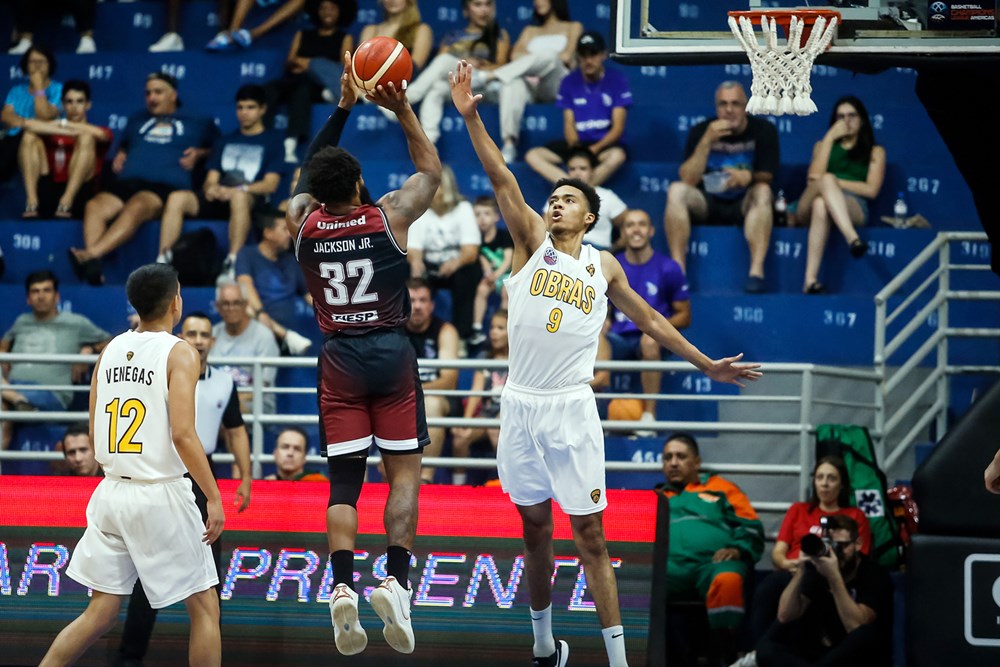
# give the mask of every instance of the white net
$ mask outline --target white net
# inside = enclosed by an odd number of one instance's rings
[[[817,17],[811,33],[803,46],[801,42],[805,21],[792,14],[787,43],[779,44],[775,20],[762,15],[760,23],[763,34],[763,44],[759,43],[751,19],[740,15],[738,24],[735,17],[730,16],[728,20],[731,30],[749,55],[752,72],[751,96],[746,107],[747,113],[754,114],[783,115],[787,114],[806,115],[816,112],[817,108],[811,97],[810,72],[817,55],[825,50],[835,35],[838,21],[836,15],[828,21],[822,16]]]

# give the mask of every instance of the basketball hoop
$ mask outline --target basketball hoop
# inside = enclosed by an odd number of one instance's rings
[[[730,11],[728,21],[730,28],[749,56],[753,78],[750,97],[746,109],[751,114],[783,115],[787,114],[808,115],[818,110],[810,96],[811,90],[810,78],[811,68],[818,54],[828,49],[841,17],[839,12],[822,9],[762,9],[747,11]],[[765,43],[759,44],[754,28],[754,22],[759,22]],[[788,43],[778,44],[776,26],[782,27]]]

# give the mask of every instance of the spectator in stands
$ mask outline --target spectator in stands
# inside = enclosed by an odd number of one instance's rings
[[[662,459],[666,483],[657,486],[657,490],[669,499],[670,515],[670,536],[667,563],[668,600],[696,599],[705,602],[714,643],[727,666],[737,658],[740,625],[744,614],[744,580],[762,554],[764,543],[763,525],[745,494],[733,483],[718,475],[698,474],[701,463],[697,441],[689,434],[679,433],[670,436],[664,446]]]
[[[874,667],[892,664],[893,586],[887,570],[863,554],[857,522],[845,515],[829,516],[829,544],[824,555],[812,557],[797,569],[781,595],[776,622],[757,644],[755,664],[761,667],[776,667],[808,665],[826,665]]]
[[[847,467],[842,457],[830,455],[819,458],[812,471],[812,492],[809,501],[793,503],[785,515],[771,554],[774,571],[756,587],[752,617],[752,635],[760,638],[776,617],[779,597],[797,569],[806,558],[801,554],[801,542],[804,535],[822,535],[822,522],[832,516],[842,515],[850,517],[857,524],[862,553],[869,554],[871,549],[871,532],[867,516],[860,509],[850,506],[851,488]]]
[[[457,63],[463,59],[472,63],[479,70],[491,70],[508,62],[510,47],[510,36],[497,22],[495,0],[462,0],[462,11],[468,22],[467,27],[451,32],[443,38],[437,55],[406,89],[407,97],[412,105],[420,103],[419,116],[424,132],[434,144],[440,136],[440,125],[446,100],[450,101],[449,72],[455,71]],[[396,123],[396,115],[379,106],[385,117]]]
[[[453,170],[447,165],[442,165],[441,181],[430,208],[410,226],[407,242],[407,256],[413,277],[426,277],[434,290],[448,289],[452,297],[452,321],[463,339],[467,339],[472,335],[473,309],[477,287],[482,276],[479,255],[481,236],[473,207],[460,193]]]
[[[285,72],[282,77],[268,83],[266,87],[269,107],[268,124],[273,127],[274,117],[280,105],[287,107],[288,125],[284,142],[286,163],[298,162],[296,151],[298,144],[310,136],[312,103],[321,101],[336,102],[334,95],[340,89],[340,78],[343,72],[345,51],[354,51],[353,37],[347,30],[357,16],[356,4],[343,0],[321,0],[310,14],[315,29],[297,32],[293,38],[285,64]],[[347,11],[347,5],[351,6],[354,11]]]
[[[248,301],[241,287],[237,283],[223,282],[216,290],[216,307],[223,320],[213,327],[213,334],[216,340],[214,347],[214,356],[223,359],[227,357],[278,357],[280,352],[272,331],[252,318],[248,309]],[[237,386],[241,389],[240,397],[242,412],[253,413],[251,389],[254,383],[253,366],[231,366],[218,363],[218,369],[231,374]],[[262,371],[262,386],[271,387],[275,385],[276,367],[266,365]],[[267,393],[263,397],[264,411],[273,414],[276,404],[276,395]]]
[[[21,57],[19,67],[28,82],[14,85],[8,93],[0,115],[3,131],[0,140],[0,183],[7,181],[17,169],[20,144],[23,137],[22,129],[29,119],[52,120],[58,116],[62,92],[62,83],[50,80],[56,70],[56,60],[51,50],[41,45],[32,45]]]
[[[628,205],[613,191],[600,185],[594,185],[593,180],[597,159],[591,150],[585,147],[579,146],[569,150],[565,169],[555,168],[546,174],[554,179],[550,182],[554,184],[564,178],[575,178],[592,185],[600,198],[600,207],[598,218],[593,227],[584,235],[584,241],[601,249],[611,250],[614,245],[613,241],[618,234],[618,228],[623,220]],[[546,200],[543,211],[549,206]]]
[[[491,396],[470,395],[466,402],[463,415],[465,419],[484,418],[498,419],[500,410],[500,395],[507,378],[508,372],[506,368],[490,368],[476,371],[472,379],[471,392],[491,392]],[[495,457],[499,434],[499,428],[486,428],[454,427],[452,431],[452,446],[453,456],[457,458],[466,458],[475,449],[485,450]],[[509,355],[507,328],[508,315],[506,309],[499,309],[491,319],[489,334],[490,348],[487,358],[494,360],[506,360]],[[452,477],[453,485],[465,485],[467,478],[465,468],[455,468]]]
[[[561,165],[567,161],[571,149],[582,146],[588,149],[597,160],[597,164],[588,183],[594,186],[602,185],[628,159],[623,139],[628,107],[632,106],[632,93],[625,75],[618,70],[606,68],[607,50],[603,36],[597,31],[587,31],[579,38],[576,49],[578,68],[568,74],[561,82],[555,105],[563,111],[563,139],[529,150],[525,156],[526,162],[547,181],[554,182],[562,178]]]
[[[498,89],[503,158],[508,163],[513,162],[517,155],[517,147],[524,110],[528,102],[547,103],[555,100],[562,80],[574,65],[574,53],[583,31],[582,23],[571,20],[567,0],[534,0],[533,25],[525,26],[511,51],[511,61],[505,65],[491,70],[477,71],[477,88],[485,86],[489,93],[491,88]]]
[[[70,248],[69,257],[77,276],[93,286],[104,283],[101,258],[129,240],[143,223],[160,215],[169,194],[175,190],[191,190],[193,186],[192,170],[207,156],[218,135],[217,127],[211,118],[179,113],[178,83],[174,77],[162,72],[152,72],[145,82],[146,110],[131,116],[111,166],[118,179],[86,204],[83,225],[84,248]]]
[[[397,39],[410,53],[414,68],[415,75],[426,65],[430,57],[434,41],[431,27],[426,23],[422,22],[417,0],[381,0],[383,19],[380,23],[367,25],[362,29],[359,39],[359,44],[374,36],[388,36]]]
[[[82,218],[85,204],[97,192],[105,155],[113,139],[113,133],[109,128],[88,123],[87,114],[91,107],[91,88],[85,81],[71,80],[64,84],[62,94],[62,107],[66,115],[60,120],[26,119],[19,155],[26,196],[23,218]]]
[[[283,429],[277,436],[274,451],[274,459],[276,467],[276,473],[264,477],[268,480],[295,481],[326,481],[327,477],[320,473],[306,470],[306,458],[308,450],[308,438],[306,433],[298,427],[291,426]]]
[[[679,331],[691,324],[691,310],[687,282],[682,270],[675,261],[653,249],[651,243],[654,231],[649,215],[643,210],[628,210],[623,214],[622,233],[625,249],[616,255],[631,285],[653,309],[662,314]],[[663,349],[655,340],[640,331],[622,312],[612,308],[613,320],[608,336],[616,360],[660,361]],[[660,392],[662,373],[658,371],[643,371],[641,375],[642,393],[655,394]],[[654,399],[644,399],[641,421],[655,422],[656,404]],[[656,434],[643,432],[644,437]]]
[[[796,209],[798,216],[809,221],[808,247],[803,291],[807,294],[819,294],[827,291],[818,277],[832,222],[843,235],[849,246],[850,254],[855,258],[863,257],[869,247],[860,239],[855,227],[867,224],[870,202],[878,196],[885,176],[886,156],[885,149],[876,143],[869,115],[861,100],[853,96],[845,96],[836,101],[830,119],[829,128],[822,139],[815,144],[809,169],[807,186],[799,200]]]
[[[750,252],[749,275],[744,288],[747,293],[760,293],[765,290],[764,267],[773,221],[771,185],[779,167],[779,144],[776,126],[762,118],[748,116],[746,110],[747,96],[741,83],[726,80],[717,88],[715,96],[716,118],[703,121],[690,130],[679,172],[680,179],[669,184],[664,220],[671,255],[686,273],[686,256],[692,222],[716,225],[743,225]]]
[[[188,188],[172,191],[165,201],[161,226],[158,262],[169,263],[172,258],[172,248],[180,237],[185,216],[212,219],[229,219],[229,249],[222,270],[222,277],[231,280],[235,278],[235,263],[237,255],[246,242],[254,208],[267,202],[278,189],[284,169],[279,134],[265,128],[263,118],[267,108],[264,87],[247,83],[238,89],[235,98],[235,112],[239,127],[216,142],[207,163],[208,172],[202,188],[197,191]]]
[[[184,45],[183,40],[179,32],[179,19],[181,0],[164,0],[167,7],[166,18],[166,23],[167,31],[155,42],[151,45],[148,50],[155,53],[175,52],[184,51]]]
[[[47,269],[30,273],[25,280],[27,302],[32,312],[20,314],[0,341],[0,352],[26,353],[39,355],[54,354],[89,354],[100,351],[111,340],[111,335],[82,315],[59,310],[59,281],[56,275]],[[86,367],[64,364],[25,362],[13,364],[2,364],[2,384],[70,385],[82,379],[87,371]],[[66,410],[72,397],[71,391],[61,391],[24,389],[14,390],[5,387],[2,392],[3,409],[58,411]],[[10,422],[3,422],[2,448],[6,450],[12,433]]]
[[[90,439],[89,422],[80,422],[69,425],[57,448],[64,452],[65,474],[75,476],[103,476],[103,471],[96,459],[94,449]]]
[[[7,52],[11,55],[24,55],[32,46],[39,23],[43,18],[60,19],[66,14],[71,13],[80,39],[76,50],[77,54],[96,54],[96,44],[94,38],[94,29],[97,0],[49,0],[49,2],[38,2],[38,0],[13,0],[13,10],[15,43]]]
[[[249,30],[242,27],[247,16],[254,4],[254,0],[219,0],[219,9],[220,25],[229,25],[228,29],[219,32],[206,46],[207,50],[216,52],[232,50],[237,47],[248,48],[254,41],[281,24],[300,15],[307,0],[287,0],[264,21],[256,27]]]
[[[422,278],[416,277],[410,279],[407,283],[411,305],[410,317],[406,324],[407,333],[419,359],[450,360],[457,359],[459,355],[459,338],[455,327],[434,315],[434,303],[430,284]],[[424,393],[424,405],[426,417],[430,419],[445,417],[458,412],[455,402],[444,396],[426,394],[427,390],[453,390],[457,387],[458,371],[454,368],[432,368],[420,367],[419,376]],[[440,457],[446,434],[445,429],[440,427],[429,427],[430,442],[424,449],[424,457]],[[434,480],[435,468],[424,467],[422,471],[422,482],[431,484]]]
[[[485,342],[486,338],[482,330],[483,321],[491,298],[494,294],[499,295],[500,309],[506,309],[508,297],[504,282],[510,274],[513,258],[513,241],[506,228],[497,228],[500,217],[499,207],[493,195],[482,195],[476,199],[473,208],[482,241],[480,248],[479,260],[483,275],[476,289],[473,311],[472,334],[469,340],[470,345],[477,346]]]
[[[255,319],[271,331],[282,349],[291,354],[302,354],[313,342],[291,329],[296,323],[296,301],[301,298],[310,308],[313,300],[305,285],[304,278],[290,249],[291,239],[285,223],[285,215],[278,210],[260,210],[254,216],[255,226],[261,240],[257,245],[244,247],[237,256],[236,269],[237,280],[246,297],[249,309]]]

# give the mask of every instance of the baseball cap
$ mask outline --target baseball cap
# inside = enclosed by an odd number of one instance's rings
[[[606,47],[604,37],[598,31],[587,31],[581,35],[578,41],[576,49],[577,53],[584,54],[593,54],[605,51]]]

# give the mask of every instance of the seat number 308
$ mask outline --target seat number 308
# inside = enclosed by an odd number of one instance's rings
[[[322,278],[327,279],[329,287],[324,289],[325,300],[330,305],[340,306],[349,304],[361,304],[373,302],[378,300],[378,294],[367,292],[374,274],[374,268],[371,259],[356,259],[345,263],[337,262],[326,262],[319,265],[320,274]],[[348,287],[344,281],[349,278],[358,278],[352,294],[348,294]]]

